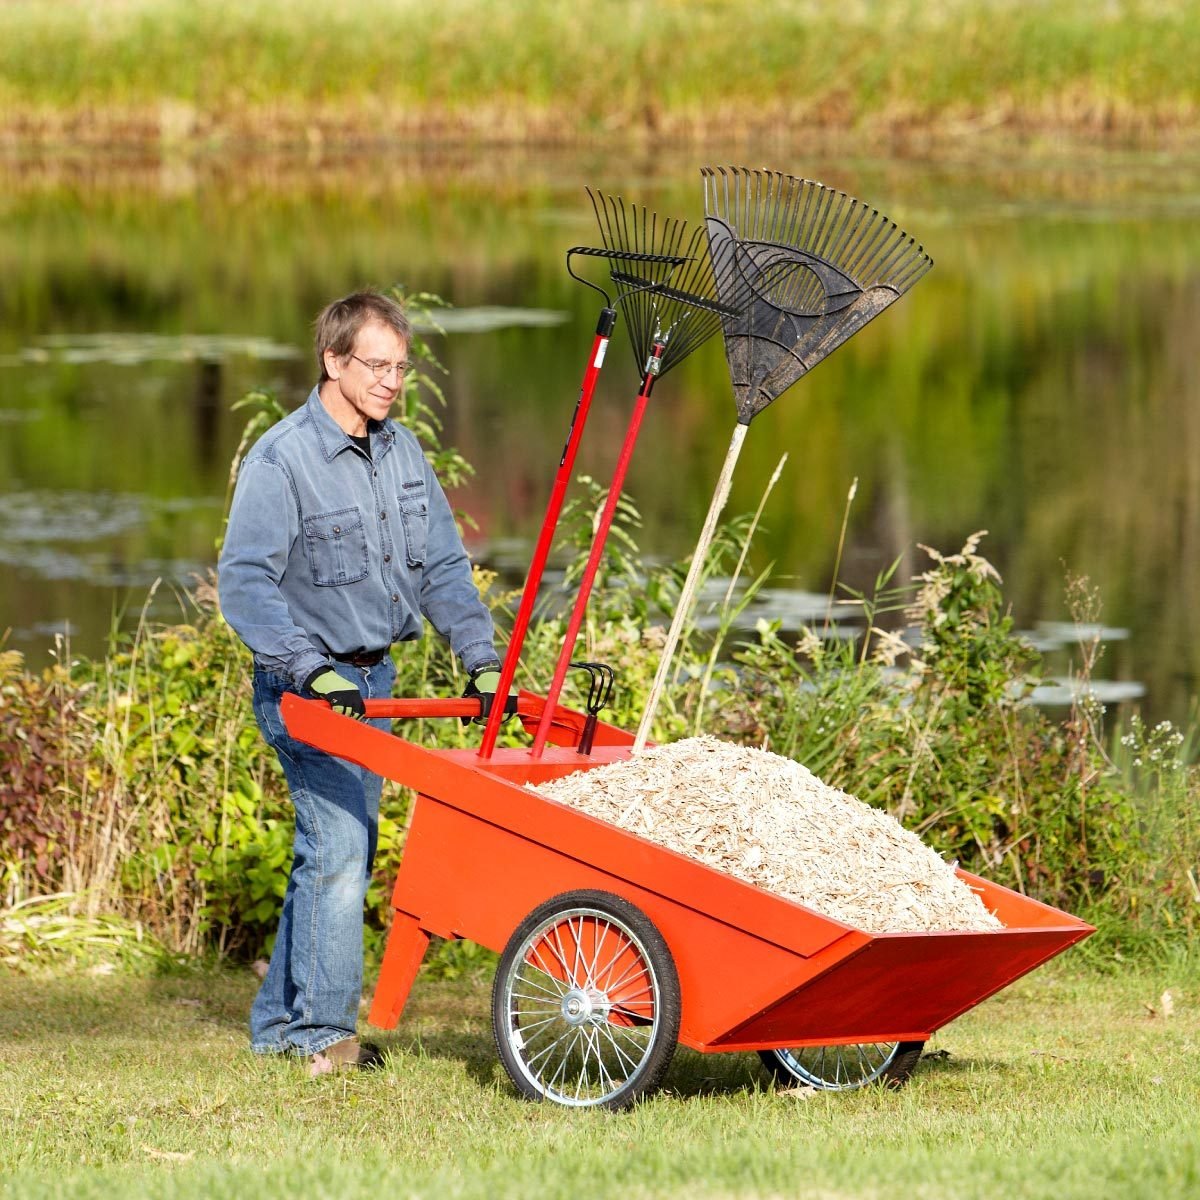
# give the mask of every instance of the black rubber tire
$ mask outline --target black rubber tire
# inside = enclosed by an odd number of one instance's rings
[[[760,1051],[759,1055],[764,1065],[779,1084],[789,1087],[806,1086],[821,1090],[848,1091],[871,1085],[898,1088],[907,1083],[920,1058],[925,1044],[922,1040],[896,1043],[873,1043],[868,1046],[849,1045]],[[843,1065],[842,1056],[848,1056],[853,1051],[857,1062]],[[824,1065],[827,1055],[832,1061],[832,1066]],[[890,1048],[886,1054],[880,1051],[885,1046]],[[802,1053],[807,1057],[803,1060],[796,1056]]]
[[[533,910],[512,934],[497,966],[492,998],[493,1031],[500,1060],[516,1087],[529,1099],[577,1107],[627,1108],[659,1086],[674,1053],[680,1021],[680,989],[675,964],[663,937],[645,914],[618,895],[581,889],[552,897]]]

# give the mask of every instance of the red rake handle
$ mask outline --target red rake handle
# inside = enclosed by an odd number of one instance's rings
[[[609,307],[601,312],[581,390],[533,556],[496,689],[496,702],[489,716],[478,753],[481,758],[490,758],[496,742],[505,701],[510,691],[563,504],[595,389],[617,314]]]
[[[612,522],[644,414],[656,376],[656,370],[647,369],[631,417],[609,489],[607,498],[580,583],[580,587],[551,684],[546,696],[546,708],[541,717],[530,753],[532,758],[540,758],[548,737],[552,718],[573,653],[575,644]],[[651,357],[652,363],[663,353],[661,344],[656,343]]]

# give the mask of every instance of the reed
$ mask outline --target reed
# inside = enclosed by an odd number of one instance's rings
[[[204,143],[245,138],[317,144],[349,127],[367,138],[409,135],[573,142],[627,131],[672,138],[755,131],[787,136],[804,129],[937,130],[955,137],[1007,129],[1070,129],[1097,135],[1147,136],[1195,121],[1200,89],[1187,47],[1200,41],[1200,14],[1192,4],[1128,0],[1100,6],[1088,0],[1029,5],[996,0],[831,4],[774,0],[657,4],[626,0],[581,9],[567,0],[521,0],[500,6],[481,0],[453,0],[432,10],[414,0],[332,6],[304,0],[281,6],[262,0],[104,0],[92,5],[12,0],[0,8],[0,106],[7,132],[28,136]]]

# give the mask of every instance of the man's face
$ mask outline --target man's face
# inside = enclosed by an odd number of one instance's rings
[[[330,353],[326,352],[326,371],[335,382],[342,399],[362,418],[380,421],[385,419],[403,386],[403,375],[407,360],[407,343],[387,325],[372,321],[364,325],[358,332],[352,354],[342,359],[337,359]],[[388,364],[391,368],[378,379],[368,364]]]

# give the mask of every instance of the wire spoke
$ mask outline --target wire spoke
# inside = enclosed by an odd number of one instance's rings
[[[596,1063],[600,1086],[604,1095],[612,1095],[625,1080],[617,1081],[606,1068],[602,1042],[602,1027],[593,1025],[588,1034],[588,1041],[592,1047]]]
[[[572,1028],[568,1028],[564,1033],[555,1038],[545,1047],[535,1054],[528,1056],[526,1061],[532,1069],[538,1063],[556,1050],[565,1040],[569,1039],[574,1031]],[[569,1046],[567,1047],[568,1053],[563,1055],[564,1059],[569,1056]]]
[[[516,1027],[527,1042],[532,1038],[540,1037],[545,1031],[545,1027],[561,1020],[561,1014],[556,1013],[536,1020],[531,1020],[522,1019],[524,1014],[514,1013]]]
[[[568,951],[562,946],[562,924],[556,924],[552,930],[554,938],[556,956],[562,965],[564,980],[569,987],[575,978],[571,964],[568,960]]]
[[[636,1061],[614,1037],[612,1027],[605,1025],[603,1030],[619,1060],[625,1064],[627,1076],[631,1075],[638,1067],[640,1060],[644,1055],[646,1048],[642,1047],[642,1053]]]
[[[560,983],[551,976],[546,976],[552,986],[547,986],[527,973],[521,973],[518,978],[522,985],[534,988],[556,1001],[560,1001],[566,990],[561,987]]]
[[[592,936],[592,945],[590,949],[590,959],[585,960],[584,965],[585,977],[588,985],[594,986],[597,979],[596,968],[602,942],[606,934],[608,926],[594,922],[589,926]],[[581,956],[584,954],[581,935]]]
[[[541,945],[545,945],[561,962],[564,974],[569,974],[566,963],[562,960],[561,956],[546,939],[542,939],[538,946],[532,947],[530,953],[536,957],[538,961],[528,964],[540,970],[557,986],[563,983],[548,966],[542,956]],[[563,993],[566,990],[564,986]]]
[[[635,956],[616,981],[607,982],[605,990],[611,993],[619,989],[626,980],[632,976],[639,973],[648,978],[648,973],[643,959],[639,956]]]

